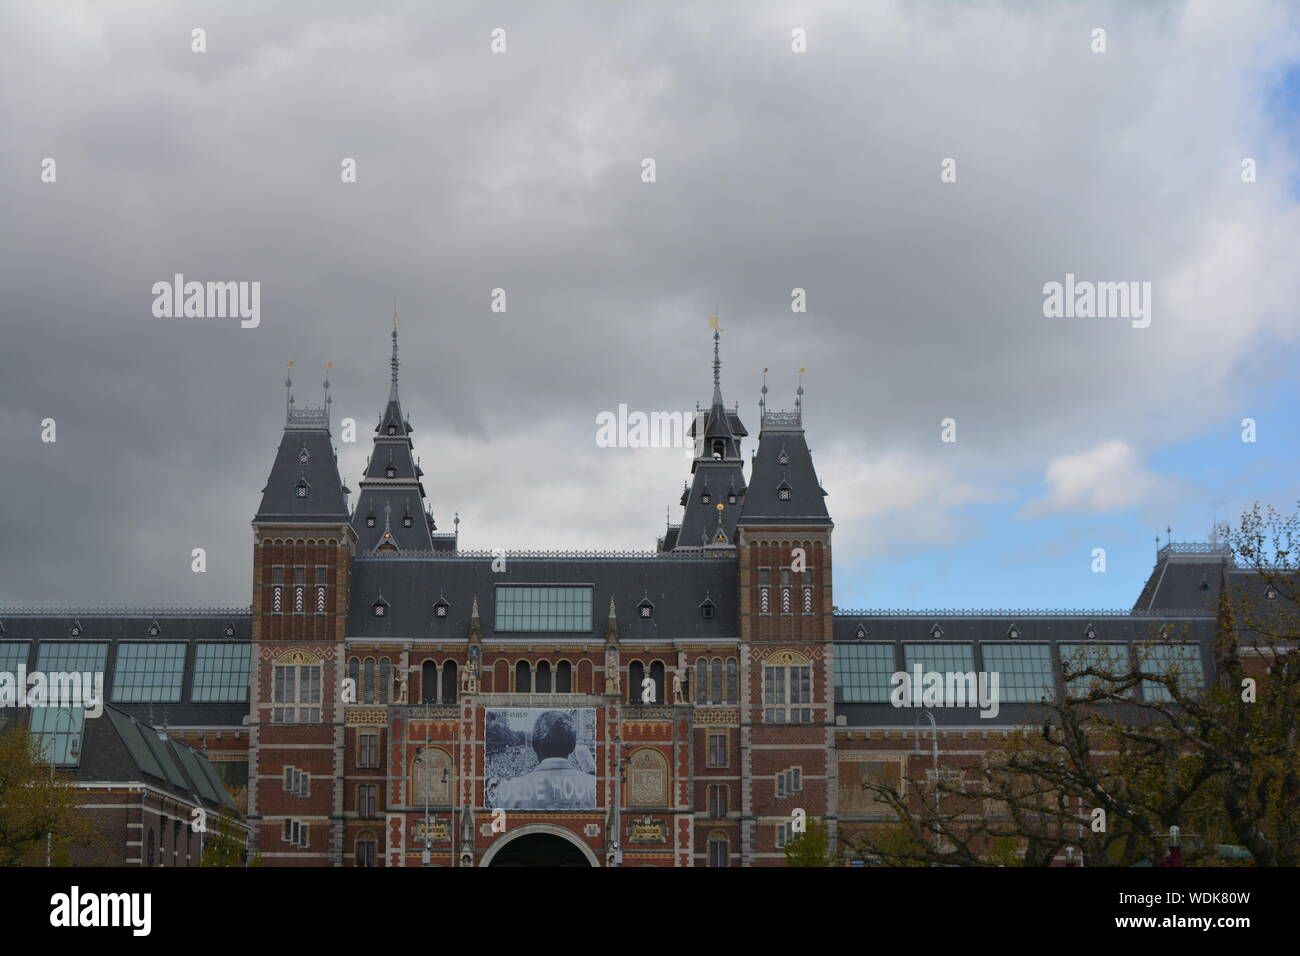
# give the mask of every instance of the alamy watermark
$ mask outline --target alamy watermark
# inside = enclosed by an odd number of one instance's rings
[[[617,412],[603,411],[597,414],[595,421],[597,426],[596,445],[602,448],[620,447],[633,448],[683,448],[687,458],[699,457],[703,452],[705,412],[656,411],[647,413],[642,411],[629,411],[627,404],[619,404]]]
[[[1043,316],[1050,318],[1131,318],[1133,328],[1148,328],[1151,322],[1152,312],[1151,281],[1094,282],[1089,280],[1076,280],[1073,273],[1066,273],[1065,282],[1049,281],[1043,285]]]
[[[979,707],[981,718],[995,718],[999,711],[1000,672],[948,672],[926,671],[918,664],[913,666],[911,675],[907,671],[894,672],[891,677],[890,704],[895,707]]]
[[[19,665],[16,671],[0,671],[0,708],[84,707],[88,718],[97,718],[103,714],[103,672],[61,672],[27,671],[25,665]]]
[[[240,318],[242,328],[257,328],[260,324],[260,281],[211,281],[207,282],[185,281],[183,274],[176,273],[171,282],[161,281],[154,283],[151,290],[155,297],[152,308],[153,316],[160,318]]]

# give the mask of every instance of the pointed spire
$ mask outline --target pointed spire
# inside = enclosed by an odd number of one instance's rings
[[[398,355],[398,316],[395,302],[393,320],[393,326],[391,335],[392,343],[391,374],[390,401],[397,401],[398,395],[398,370],[399,366]]]
[[[719,407],[722,403],[720,387],[720,359],[719,355],[720,333],[717,316],[710,316],[710,325],[713,331],[714,348],[713,369],[713,384],[714,388],[712,404]]]
[[[294,363],[291,357],[288,360],[288,369],[285,382],[286,392],[286,421],[288,421],[289,415],[293,405],[291,371]]]
[[[326,360],[325,367],[325,377],[323,382],[324,396],[324,407],[326,414],[327,422],[328,422],[330,407],[332,400],[329,394],[329,390],[331,386],[329,379],[329,369],[333,367],[333,363]]]
[[[606,644],[616,644],[619,639],[619,627],[616,616],[614,599],[611,594],[607,623]]]
[[[796,391],[795,410],[800,424],[802,421],[802,398],[804,391],[802,384],[802,376],[807,369],[799,368],[798,385]]]
[[[768,392],[768,388],[766,382],[766,375],[769,369],[765,367],[762,371],[763,373],[761,392],[759,401],[760,411],[760,417],[765,413],[766,395]]]

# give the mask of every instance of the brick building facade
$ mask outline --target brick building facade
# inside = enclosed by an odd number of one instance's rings
[[[838,834],[888,819],[861,787],[867,777],[906,781],[979,760],[1047,693],[1059,693],[1062,663],[1073,653],[1131,654],[1154,628],[1169,634],[1170,657],[1210,681],[1218,589],[1239,573],[1218,547],[1167,545],[1134,609],[1123,612],[966,611],[843,611],[834,606],[831,518],[804,434],[801,387],[789,412],[760,407],[760,430],[746,476],[740,414],[723,403],[715,331],[712,400],[690,431],[697,445],[678,523],[669,525],[653,550],[634,553],[468,552],[434,523],[398,390],[397,327],[393,328],[390,390],[354,507],[336,464],[328,408],[298,409],[290,396],[282,439],[252,525],[253,589],[248,612],[1,613],[6,641],[62,642],[75,615],[79,641],[106,639],[110,675],[122,643],[182,638],[183,674],[172,697],[119,704],[135,713],[171,710],[170,732],[207,752],[245,809],[264,866],[570,865],[780,866],[797,818],[826,820],[836,852]],[[919,665],[928,669],[997,670],[1007,675],[999,714],[985,720],[969,709],[933,707],[923,731],[917,711],[889,705],[888,677]],[[213,674],[244,654],[248,682],[212,699]],[[218,645],[244,649],[220,657]]]

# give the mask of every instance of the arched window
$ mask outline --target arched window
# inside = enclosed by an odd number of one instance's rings
[[[379,677],[379,703],[386,704],[389,702],[390,691],[392,683],[391,668],[390,662],[388,658],[384,658],[380,660]]]
[[[551,668],[549,662],[542,661],[537,664],[536,675],[536,691],[539,693],[550,693],[552,688],[551,685]]]
[[[364,703],[371,704],[375,702],[375,662],[373,658],[366,658],[364,668]]]
[[[712,704],[721,704],[723,700],[724,685],[723,684],[723,668],[721,659],[715,657],[712,662]]]
[[[633,703],[641,703],[642,685],[644,678],[644,665],[639,661],[631,661],[628,666],[628,683],[629,701]]]
[[[435,662],[427,660],[422,663],[421,674],[421,691],[423,703],[427,705],[435,703],[437,699],[437,668]]]
[[[360,683],[360,663],[359,659],[354,657],[349,660],[348,667],[348,675],[353,683],[353,689],[354,695],[360,695],[362,691]]]
[[[444,704],[456,702],[458,693],[457,678],[457,665],[455,661],[449,660],[442,664],[442,692],[441,699]]]
[[[709,867],[727,867],[729,862],[729,842],[726,835],[721,831],[712,831],[708,837]]]
[[[377,866],[376,857],[377,844],[373,833],[364,830],[358,837],[355,847],[355,866],[360,867],[373,867]]]
[[[738,667],[736,659],[730,658],[726,662],[727,678],[727,703],[732,704],[738,703]]]
[[[572,665],[567,661],[562,661],[557,664],[555,674],[555,693],[572,693]]]
[[[515,674],[515,688],[516,692],[531,692],[532,688],[530,667],[527,661],[520,661],[516,663]]]
[[[696,682],[693,691],[693,700],[698,706],[708,703],[707,681],[708,669],[708,662],[706,658],[698,658],[696,668]]]
[[[654,702],[662,704],[665,700],[665,666],[663,662],[656,660],[651,663],[650,673],[654,686]]]

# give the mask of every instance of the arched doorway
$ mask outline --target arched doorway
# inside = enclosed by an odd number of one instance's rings
[[[587,867],[599,865],[595,854],[571,834],[560,828],[547,825],[537,825],[523,829],[515,834],[505,837],[486,852],[481,866],[520,867]]]

